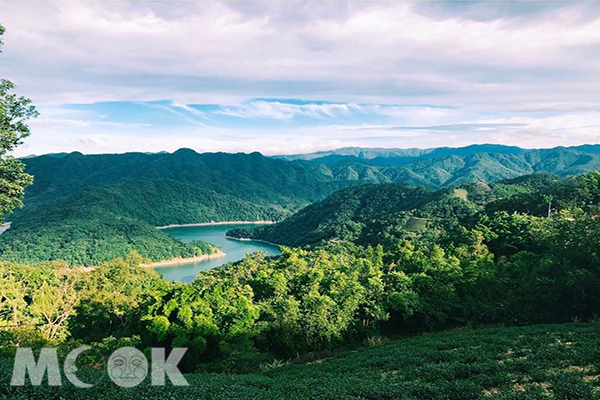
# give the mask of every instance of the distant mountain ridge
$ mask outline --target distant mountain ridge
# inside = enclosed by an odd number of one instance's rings
[[[457,148],[450,147],[428,148],[424,149],[416,148],[372,148],[350,147],[304,154],[273,156],[276,158],[291,161],[297,160],[312,161],[317,161],[325,163],[334,163],[342,161],[349,161],[364,162],[372,165],[387,166],[398,165],[424,158],[431,158],[447,156],[469,156],[481,153],[517,155],[534,152],[562,149],[591,154],[600,154],[600,144],[590,144],[567,147],[558,147],[546,149],[526,149],[515,146],[492,144],[476,144]]]
[[[475,181],[490,182],[535,173],[547,173],[559,176],[570,176],[600,169],[600,145],[586,145],[570,147],[559,147],[547,149],[524,149],[512,146],[494,145],[474,145],[460,148],[408,149],[382,149],[348,148],[297,156],[283,156],[283,158],[294,162],[305,162],[323,164],[328,166],[339,174],[343,171],[349,175],[355,175],[360,171],[370,170],[371,176],[382,175],[390,182],[403,182],[435,188],[440,188]]]

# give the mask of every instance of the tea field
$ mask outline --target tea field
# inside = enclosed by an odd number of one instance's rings
[[[556,399],[565,400],[587,400],[600,399],[600,323],[572,324],[501,328],[463,329],[381,342],[372,339],[367,347],[325,358],[302,363],[279,361],[261,367],[255,374],[243,375],[209,374],[186,374],[190,387],[154,387],[144,384],[127,390],[116,386],[97,371],[89,371],[78,374],[84,381],[101,381],[92,389],[80,389],[65,385],[61,387],[9,387],[13,361],[5,359],[1,365],[2,378],[0,396],[7,399],[100,399],[105,400],[136,399],[204,399],[208,400],[243,399],[253,400],[266,399],[343,399],[462,400],[481,399],[514,400]]]

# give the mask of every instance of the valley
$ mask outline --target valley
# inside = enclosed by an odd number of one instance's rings
[[[193,257],[212,253],[214,249],[202,243],[182,243],[153,227],[235,221],[279,221],[341,189],[368,184],[402,183],[426,187],[431,190],[474,182],[489,183],[533,173],[547,173],[562,177],[600,169],[600,152],[597,146],[530,150],[507,146],[475,145],[463,148],[444,148],[419,151],[392,149],[342,149],[326,155],[288,156],[284,158],[266,157],[258,153],[245,154],[207,153],[200,154],[190,149],[181,149],[173,153],[144,154],[140,153],[85,155],[78,153],[39,156],[25,159],[26,171],[35,177],[35,183],[27,188],[24,199],[25,207],[8,217],[13,226],[0,239],[0,260],[33,263],[41,263],[59,259],[76,266],[93,266],[136,251],[149,262],[159,262],[171,259]],[[294,242],[287,239],[266,241],[285,244]],[[336,155],[336,160],[322,158]],[[387,162],[372,162],[382,158]]]

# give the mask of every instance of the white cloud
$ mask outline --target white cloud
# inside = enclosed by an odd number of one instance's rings
[[[557,5],[556,10],[527,20],[502,17],[481,21],[455,15],[444,18],[421,13],[411,3],[329,4],[267,4],[261,13],[253,13],[229,3],[186,3],[178,5],[180,12],[173,14],[152,3],[68,3],[34,4],[8,3],[3,5],[8,30],[6,55],[21,65],[51,65],[55,71],[75,70],[71,81],[45,82],[59,98],[82,92],[79,80],[91,80],[102,84],[93,88],[107,93],[92,96],[125,100],[163,99],[186,95],[189,104],[189,91],[176,78],[190,81],[207,80],[199,87],[219,94],[244,92],[241,81],[281,83],[282,88],[247,89],[245,98],[266,97],[280,90],[295,91],[284,84],[308,83],[304,96],[327,100],[324,95],[334,97],[328,86],[347,87],[345,101],[372,102],[369,96],[392,102],[409,97],[431,97],[426,94],[432,91],[439,100],[458,99],[451,92],[467,96],[460,104],[469,103],[468,95],[499,95],[506,102],[508,96],[527,96],[530,91],[540,92],[539,83],[546,83],[544,73],[573,74],[555,80],[567,83],[567,87],[543,88],[543,94],[557,100],[578,82],[574,74],[585,76],[588,82],[599,75],[600,55],[592,47],[600,44],[600,18],[583,20],[577,5]],[[142,82],[128,74],[162,75],[168,79]],[[293,10],[309,13],[311,17],[294,21]],[[24,81],[27,85],[28,76],[12,71]],[[330,13],[336,6],[346,12]],[[31,91],[45,91],[43,87]]]
[[[332,143],[423,147],[493,141],[530,147],[598,141],[597,113],[600,103],[600,5],[565,2],[524,6],[519,3],[457,5],[453,4],[381,3],[226,3],[190,2],[171,4],[132,2],[10,2],[1,4],[0,19],[7,29],[0,73],[20,84],[19,92],[57,112],[65,103],[94,103],[102,101],[126,101],[173,100],[169,105],[156,105],[188,123],[194,129],[151,127],[74,113],[44,114],[27,146],[37,146],[32,138],[49,147],[126,150],[167,149],[193,145],[208,149],[286,152],[321,148]],[[391,135],[388,126],[397,125],[418,127],[451,124],[524,123],[524,127],[486,127],[458,132],[401,131]],[[247,119],[248,125],[235,130],[213,123],[219,114]],[[251,127],[255,119],[284,121],[286,126],[276,132]],[[333,125],[315,128],[295,125],[303,117],[327,121]],[[222,106],[215,116],[188,105],[193,104],[217,104]],[[245,137],[239,143],[216,138],[207,131]],[[344,117],[365,115],[363,124],[354,119],[343,125]],[[298,99],[306,102],[264,101],[255,99]],[[83,136],[98,140],[75,142]],[[348,137],[348,132],[357,132],[357,137]]]
[[[341,104],[343,103],[333,104],[329,103],[323,104],[312,103],[304,104],[297,104],[274,101],[254,101],[241,105],[225,107],[214,114],[218,114],[243,118],[263,118],[281,120],[289,120],[297,116],[307,116],[315,118],[334,117],[341,115],[349,115],[351,111],[359,111],[360,107],[355,104]]]

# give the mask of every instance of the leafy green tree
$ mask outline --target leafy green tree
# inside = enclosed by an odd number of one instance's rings
[[[30,130],[26,122],[30,119],[39,116],[30,99],[10,93],[16,86],[10,80],[0,79],[0,222],[4,215],[23,205],[22,200],[25,188],[33,182],[33,178],[25,172],[25,166],[21,161],[11,156],[9,152],[22,143],[23,139],[30,135]],[[3,44],[1,37],[6,29],[0,24],[0,52]]]
[[[40,288],[33,293],[33,301],[31,305],[31,313],[39,320],[41,331],[48,340],[56,340],[65,339],[68,335],[68,322],[70,317],[75,314],[77,306],[80,300],[80,293],[76,287],[78,280],[76,274],[62,274],[56,276],[57,280],[54,284],[45,282]]]

